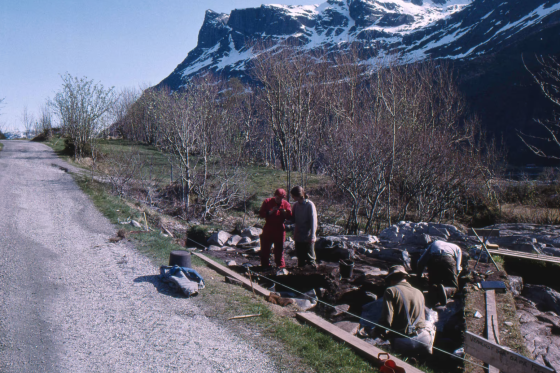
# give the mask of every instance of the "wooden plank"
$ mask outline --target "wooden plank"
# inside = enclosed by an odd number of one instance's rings
[[[465,343],[464,348],[466,353],[491,365],[503,372],[512,373],[554,373],[555,371],[521,355],[511,351],[488,340],[467,331],[465,335]]]
[[[497,250],[489,249],[490,254],[499,255],[524,259],[527,259],[547,262],[556,263],[560,263],[560,258],[558,257],[550,256],[542,254],[537,254],[527,253],[510,250],[499,249]]]
[[[271,292],[254,282],[253,282],[251,287],[251,281],[245,277],[221,265],[202,254],[198,253],[191,253],[194,255],[203,260],[211,268],[222,275],[231,277],[241,282],[244,287],[250,290],[254,289],[255,293],[268,298]]]
[[[376,364],[379,364],[378,354],[386,352],[374,346],[343,330],[313,313],[309,312],[303,312],[301,313],[296,313],[297,318],[310,324],[318,328],[334,337],[337,340],[345,343],[366,359]],[[404,368],[407,373],[422,373],[422,371],[406,363],[391,355],[391,359],[395,361],[398,366]]]
[[[495,290],[489,290],[485,292],[486,306],[486,335],[487,339],[491,341],[500,344],[499,336],[499,332],[497,320],[497,314],[495,298]],[[488,365],[488,373],[499,373],[499,369],[491,365]]]
[[[476,228],[478,229],[472,228],[470,228],[480,236],[487,237],[499,237],[500,235],[500,230],[498,229],[482,229]]]
[[[499,332],[497,315],[497,311],[495,297],[495,290],[489,290],[485,292],[486,304],[486,327],[487,339],[500,344]]]

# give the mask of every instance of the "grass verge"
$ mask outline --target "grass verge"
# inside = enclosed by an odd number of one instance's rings
[[[348,347],[335,341],[329,336],[309,326],[300,324],[292,318],[295,310],[272,305],[248,292],[243,288],[225,283],[222,277],[210,269],[198,258],[192,257],[192,263],[205,279],[207,286],[193,301],[205,310],[206,316],[242,335],[244,339],[249,339],[274,358],[286,370],[296,372],[373,372],[377,370]],[[99,183],[76,177],[77,184],[88,194],[98,209],[115,225],[129,217],[141,220],[140,209],[136,209],[124,200],[107,193]],[[156,265],[166,264],[170,251],[182,248],[171,239],[163,236],[158,231],[130,236],[137,248],[152,259]],[[230,316],[261,313],[259,318],[227,321]],[[128,225],[118,225],[126,229],[133,229]]]
[[[2,143],[0,143],[0,151],[2,151],[4,146],[4,144]]]

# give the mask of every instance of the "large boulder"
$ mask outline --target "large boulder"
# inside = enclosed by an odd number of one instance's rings
[[[261,228],[253,227],[248,227],[250,228],[246,228],[241,232],[241,236],[244,237],[248,237],[252,239],[253,240],[259,238],[263,231]]]
[[[386,249],[379,250],[374,250],[370,253],[366,253],[367,256],[386,261],[390,263],[402,265],[409,271],[413,270],[412,269],[411,264],[411,259],[407,250],[395,249],[388,248]]]
[[[548,311],[552,311],[556,313],[556,314],[560,314],[560,293],[548,287],[541,285],[534,285],[526,284],[521,294],[526,298],[534,302],[540,310],[544,312]]]
[[[242,237],[238,235],[232,235],[228,240],[226,244],[229,246],[235,246],[241,241],[243,237]]]
[[[360,244],[356,242],[349,242],[345,236],[328,236],[326,237],[322,237],[318,239],[315,245],[315,250],[318,260],[335,261],[350,259],[354,258],[355,254],[355,247],[360,246]]]
[[[223,231],[219,231],[219,232],[213,234],[207,241],[208,245],[224,246],[227,242],[231,236],[231,234],[227,232]]]

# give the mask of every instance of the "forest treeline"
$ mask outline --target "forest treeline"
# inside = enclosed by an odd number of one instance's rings
[[[457,89],[451,67],[431,61],[403,65],[389,59],[373,64],[361,63],[356,51],[328,56],[302,52],[287,46],[263,52],[252,62],[250,84],[237,79],[224,80],[210,74],[192,79],[178,91],[172,92],[166,89],[126,90],[118,95],[111,90],[67,76],[64,88],[52,103],[77,157],[91,156],[95,160],[97,156],[92,134],[104,117],[111,118],[110,131],[125,139],[152,145],[165,154],[175,176],[182,212],[186,217],[211,218],[247,199],[246,182],[247,165],[258,165],[282,169],[287,177],[277,183],[289,189],[296,184],[306,186],[310,174],[326,175],[344,207],[346,233],[378,231],[380,227],[401,220],[451,220],[481,199],[492,198],[491,182],[500,156],[491,143],[487,143],[475,115],[469,114],[464,100]],[[103,168],[119,194],[125,193],[124,180],[134,180],[132,169],[141,169],[140,160],[124,152],[106,157]],[[71,102],[79,89],[98,98],[99,102],[85,106],[91,112],[83,115],[80,101]],[[163,188],[160,182],[147,182],[153,196]],[[86,116],[90,120],[88,126],[79,125]]]

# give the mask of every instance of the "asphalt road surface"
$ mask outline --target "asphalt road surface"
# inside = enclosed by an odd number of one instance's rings
[[[213,323],[187,299],[163,293],[156,276],[160,271],[125,243],[109,244],[107,239],[115,233],[115,228],[100,214],[67,173],[59,167],[73,168],[60,160],[46,145],[23,141],[4,141],[4,150],[0,152],[0,373],[51,372],[272,372],[279,370],[268,357],[228,331]]]

